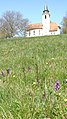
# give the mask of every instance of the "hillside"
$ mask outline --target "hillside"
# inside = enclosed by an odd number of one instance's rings
[[[60,35],[56,36],[37,37],[33,38],[22,38],[4,39],[0,39],[0,113],[0,119],[44,119],[45,117],[49,117],[52,119],[66,119],[67,103],[67,93],[66,95],[67,89],[67,35]],[[58,85],[57,82],[58,80]]]

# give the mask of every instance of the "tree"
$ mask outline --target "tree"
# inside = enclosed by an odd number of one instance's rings
[[[7,12],[3,14],[2,18],[0,18],[0,37],[13,37],[17,35],[20,35],[25,36],[25,32],[28,26],[29,20],[28,19],[24,19],[21,13],[12,11],[7,11]]]
[[[66,16],[63,17],[62,24],[62,32],[66,34],[67,34],[67,13]]]

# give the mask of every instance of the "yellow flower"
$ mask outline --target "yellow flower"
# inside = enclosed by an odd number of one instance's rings
[[[54,60],[53,56],[52,59],[53,60]]]
[[[36,85],[36,82],[33,82],[33,85]]]
[[[15,77],[15,75],[12,76]]]
[[[46,65],[48,65],[48,62],[46,62]]]
[[[65,102],[67,102],[67,99],[64,99]]]

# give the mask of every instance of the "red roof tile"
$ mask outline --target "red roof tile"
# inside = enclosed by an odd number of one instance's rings
[[[35,24],[30,24],[27,29],[27,31],[37,29],[42,29],[43,26],[42,23],[39,23]],[[50,22],[50,31],[49,29],[50,33],[52,31],[57,31],[59,27],[58,26],[55,22]]]
[[[28,30],[38,29],[42,29],[42,24],[40,23],[36,23],[38,24],[30,24],[27,29]]]
[[[50,22],[50,31],[49,29],[50,33],[52,31],[57,31],[58,29],[58,25],[54,22]]]

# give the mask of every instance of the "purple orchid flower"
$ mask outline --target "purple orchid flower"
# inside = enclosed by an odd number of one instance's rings
[[[28,66],[28,72],[32,71],[31,70],[30,66],[29,68]]]
[[[1,74],[4,78],[5,76],[4,71],[2,71]]]
[[[10,69],[7,69],[7,74],[10,74]]]
[[[55,91],[59,90],[60,86],[60,82],[61,81],[57,80],[54,87]]]

